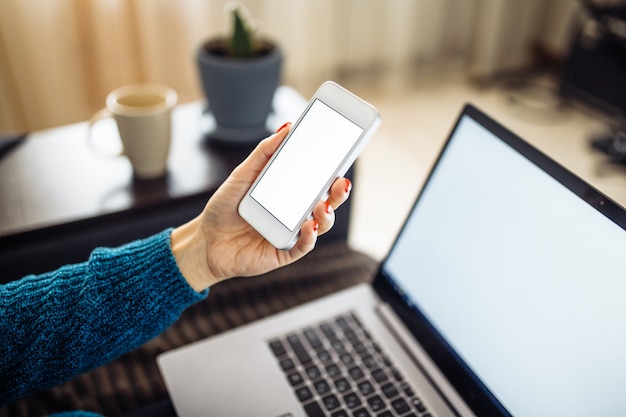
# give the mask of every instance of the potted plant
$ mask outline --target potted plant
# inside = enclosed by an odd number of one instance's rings
[[[227,13],[232,20],[231,31],[228,35],[211,39],[200,46],[196,56],[204,93],[208,103],[208,109],[215,118],[216,128],[210,135],[210,140],[229,144],[250,145],[267,136],[266,121],[271,110],[273,97],[279,82],[282,60],[281,51],[275,43],[258,36],[251,23],[247,10],[237,3],[227,3]]]

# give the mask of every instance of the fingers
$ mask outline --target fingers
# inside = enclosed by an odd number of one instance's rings
[[[347,178],[337,178],[331,187],[328,199],[327,200],[331,205],[335,209],[336,209],[347,200],[350,194],[352,187],[351,181]]]
[[[321,201],[316,204],[313,211],[313,219],[305,222],[302,227],[299,240],[296,244],[290,251],[290,255],[293,260],[299,259],[314,248],[318,236],[323,234],[330,230],[334,224],[335,220],[335,209],[345,202],[349,196],[352,186],[350,180],[346,178],[338,178],[331,187],[327,201]]]
[[[241,176],[248,182],[252,182],[257,176],[275,152],[283,140],[291,129],[291,123],[287,122],[278,129],[277,132],[261,141],[245,160],[233,171],[238,177]]]
[[[275,133],[261,141],[255,150],[256,153],[257,149],[264,157],[265,160],[262,165],[263,167],[277,149],[280,144],[289,132],[291,128],[291,122],[287,122],[280,126]]]
[[[320,235],[325,233],[333,227],[335,220],[335,210],[346,201],[349,196],[352,186],[350,180],[346,178],[338,178],[331,187],[327,201],[321,201],[316,204],[313,211],[313,217],[318,223],[318,234]]]
[[[313,213],[314,219],[318,224],[318,229],[317,231],[319,235],[323,234],[330,230],[334,224],[335,220],[335,211],[329,201],[324,202],[318,202],[314,208]]]
[[[317,240],[319,229],[319,223],[315,220],[309,220],[302,225],[300,236],[294,247],[289,251],[293,261],[302,257],[312,250],[315,246]]]

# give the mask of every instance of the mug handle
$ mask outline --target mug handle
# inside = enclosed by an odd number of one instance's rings
[[[88,128],[87,139],[89,147],[97,154],[109,157],[117,157],[125,155],[124,149],[120,139],[121,150],[117,151],[118,152],[105,151],[102,146],[98,146],[93,136],[93,128],[95,124],[104,119],[113,117],[112,112],[105,107],[101,109],[92,116],[88,121]]]

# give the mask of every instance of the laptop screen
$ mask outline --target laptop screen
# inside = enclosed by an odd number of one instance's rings
[[[626,396],[622,394],[626,381],[626,215],[624,210],[469,105],[462,114],[391,252],[381,267],[382,274],[375,285],[392,289],[395,306],[428,352],[475,411],[526,416],[553,416],[626,415]]]

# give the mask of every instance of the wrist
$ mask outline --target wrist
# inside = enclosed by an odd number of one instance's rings
[[[188,283],[195,291],[200,292],[211,286],[216,280],[211,277],[210,270],[207,264],[206,249],[206,242],[199,226],[199,220],[196,218],[176,228],[172,231],[170,240],[172,251],[179,269],[181,273]]]

